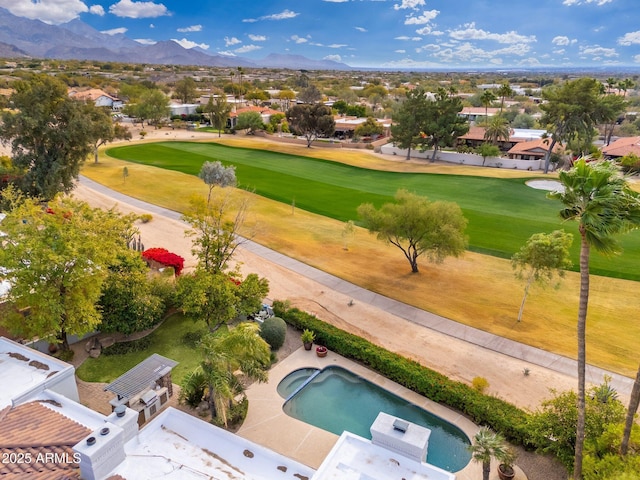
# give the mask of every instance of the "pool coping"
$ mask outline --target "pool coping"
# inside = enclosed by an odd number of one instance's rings
[[[277,392],[277,386],[283,378],[295,370],[307,367],[320,369],[334,365],[343,367],[381,387],[436,415],[461,429],[471,440],[480,428],[463,415],[414,392],[355,362],[329,351],[326,357],[318,357],[313,350],[307,351],[302,347],[271,368],[267,383],[253,383],[246,391],[249,402],[249,410],[244,423],[237,434],[311,467],[317,469],[338,440],[339,436],[291,417],[281,409],[285,401]],[[457,480],[470,480],[479,478],[482,474],[482,466],[471,460],[465,468],[455,473]]]

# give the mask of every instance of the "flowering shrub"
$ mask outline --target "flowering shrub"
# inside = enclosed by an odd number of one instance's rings
[[[176,254],[170,252],[163,248],[151,248],[142,252],[142,257],[146,260],[152,260],[166,266],[173,267],[176,276],[179,276],[184,267],[184,258]]]

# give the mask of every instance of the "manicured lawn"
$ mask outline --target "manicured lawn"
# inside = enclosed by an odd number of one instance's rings
[[[128,161],[196,175],[205,161],[219,161],[227,165],[234,165],[240,186],[259,195],[315,213],[342,221],[357,220],[356,208],[362,203],[370,202],[377,206],[390,201],[398,188],[405,188],[434,200],[449,200],[459,204],[469,222],[467,232],[471,251],[509,258],[521,247],[532,234],[562,228],[574,234],[573,259],[577,269],[579,245],[576,226],[571,223],[563,224],[558,217],[560,203],[546,198],[546,192],[533,189],[525,185],[526,178],[487,178],[472,176],[393,172],[368,169],[310,157],[207,143],[181,142],[162,142],[110,148],[107,154]],[[621,238],[625,252],[623,257],[608,258],[592,256],[591,273],[640,281],[640,233],[636,232]]]
[[[181,314],[175,314],[165,320],[163,324],[150,334],[151,345],[144,351],[118,355],[102,355],[96,359],[89,358],[77,369],[77,374],[80,379],[90,382],[102,382],[109,383],[144,360],[153,353],[157,353],[180,363],[172,371],[173,383],[180,384],[184,376],[195,368],[201,360],[199,352],[183,340],[184,335],[189,332],[207,332],[206,325],[201,321],[195,322],[191,319],[185,317]]]

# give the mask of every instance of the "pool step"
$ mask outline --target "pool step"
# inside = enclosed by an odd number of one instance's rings
[[[314,372],[300,385],[285,399],[285,403],[291,399],[294,396],[308,384],[318,375],[323,371],[320,369],[318,369]]]

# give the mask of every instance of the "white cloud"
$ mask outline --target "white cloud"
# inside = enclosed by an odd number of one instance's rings
[[[186,49],[191,49],[195,47],[198,47],[202,49],[207,50],[210,48],[210,45],[202,43],[197,43],[189,40],[185,38],[184,38],[180,40],[176,39],[170,39],[173,41],[177,43]]]
[[[105,11],[103,7],[100,5],[91,5],[93,6],[89,7],[89,13],[94,14],[99,16],[103,16],[105,15]]]
[[[286,9],[280,13],[262,16],[255,19],[253,18],[243,19],[242,22],[249,23],[253,23],[258,21],[269,20],[282,20],[289,19],[297,17],[300,14]]]
[[[354,27],[357,31],[362,32],[367,32],[368,30],[366,28],[357,26],[358,27]]]
[[[425,6],[425,0],[401,0],[403,1],[399,4],[394,4],[394,9],[396,10],[407,9],[418,10],[418,7],[422,7]]]
[[[619,55],[614,48],[610,48],[602,47],[599,45],[580,47],[580,53],[583,55],[590,55],[594,57],[593,60],[599,60],[603,57],[607,57],[607,58],[620,56]]]
[[[41,0],[37,1],[27,0],[0,0],[0,7],[4,8],[14,15],[34,20],[40,20],[45,23],[55,25],[68,22],[78,17],[80,13],[85,13],[90,10],[82,0]]]
[[[294,35],[290,37],[293,42],[297,44],[307,43],[308,41],[308,39],[297,35]]]
[[[266,41],[267,39],[267,37],[263,35],[259,35],[249,34],[249,38],[253,41],[260,42]]]
[[[566,53],[565,49],[555,49],[557,50],[553,50],[552,52],[557,55],[564,55]]]
[[[328,60],[338,62],[342,62],[342,59],[340,55],[335,54],[333,55],[328,55],[324,57],[323,56],[323,60]]]
[[[614,0],[564,0],[562,5],[569,6],[588,4],[596,4],[597,6],[601,6],[612,2]]]
[[[503,56],[523,56],[530,52],[530,46],[527,44],[514,44],[504,48],[493,50],[486,50],[475,46],[468,42],[466,42],[455,46],[447,48],[433,54],[435,56],[447,62],[454,62],[473,63],[482,61],[486,61]]]
[[[135,39],[133,40],[143,45],[153,45],[157,43],[157,41],[150,39]]]
[[[162,4],[158,4],[148,1],[141,1],[137,2],[130,0],[120,0],[109,7],[109,12],[119,17],[134,18],[152,18],[169,15],[167,8]]]
[[[429,44],[416,48],[415,52],[420,53],[427,52],[432,53],[437,52],[441,50],[440,46],[436,44]]]
[[[330,44],[328,45],[325,46],[329,48],[338,49],[343,48],[347,46],[346,44]]]
[[[235,52],[241,54],[246,53],[257,50],[264,48],[262,46],[254,45],[246,45],[244,46],[239,48],[235,50]]]
[[[394,38],[395,40],[414,41],[420,41],[423,39],[420,37],[415,37],[403,36],[399,36]]]
[[[331,3],[345,3],[349,1],[350,0],[323,0],[323,1]]]
[[[406,53],[406,50],[402,49],[398,49],[400,50],[395,50],[394,53],[400,53],[402,54]]]
[[[125,33],[129,30],[128,29],[124,27],[119,27],[121,28],[115,28],[108,30],[101,31],[101,33],[108,35],[124,34]]]
[[[477,29],[474,22],[463,25],[463,29],[454,30],[449,32],[449,36],[457,40],[491,40],[496,41],[499,43],[506,43],[510,44],[515,43],[529,43],[537,41],[535,35],[527,36],[521,35],[513,31],[502,34],[488,32],[481,29]]]
[[[202,31],[202,25],[193,25],[186,27],[182,28],[178,28],[177,31],[183,33],[194,32],[198,32]]]
[[[635,55],[633,58],[634,62],[639,63],[640,63],[640,53],[639,55]]]
[[[432,25],[427,25],[415,31],[420,35],[430,35],[437,36],[444,35],[444,32],[438,30],[434,30]]]
[[[429,11],[423,11],[422,15],[416,16],[410,16],[406,18],[404,24],[409,25],[422,25],[428,23],[437,17],[440,11],[434,9]]]
[[[623,46],[629,46],[635,44],[640,44],[640,31],[631,32],[625,33],[622,37],[618,38],[617,43]]]
[[[218,51],[217,53],[220,55],[231,57],[236,57],[235,53],[234,53],[230,51]]]
[[[569,45],[570,41],[570,39],[566,36],[557,36],[552,39],[552,44],[556,45],[563,46]]]
[[[227,47],[234,45],[236,45],[242,43],[242,41],[235,37],[231,37],[231,38],[225,36],[224,39],[226,48]]]

